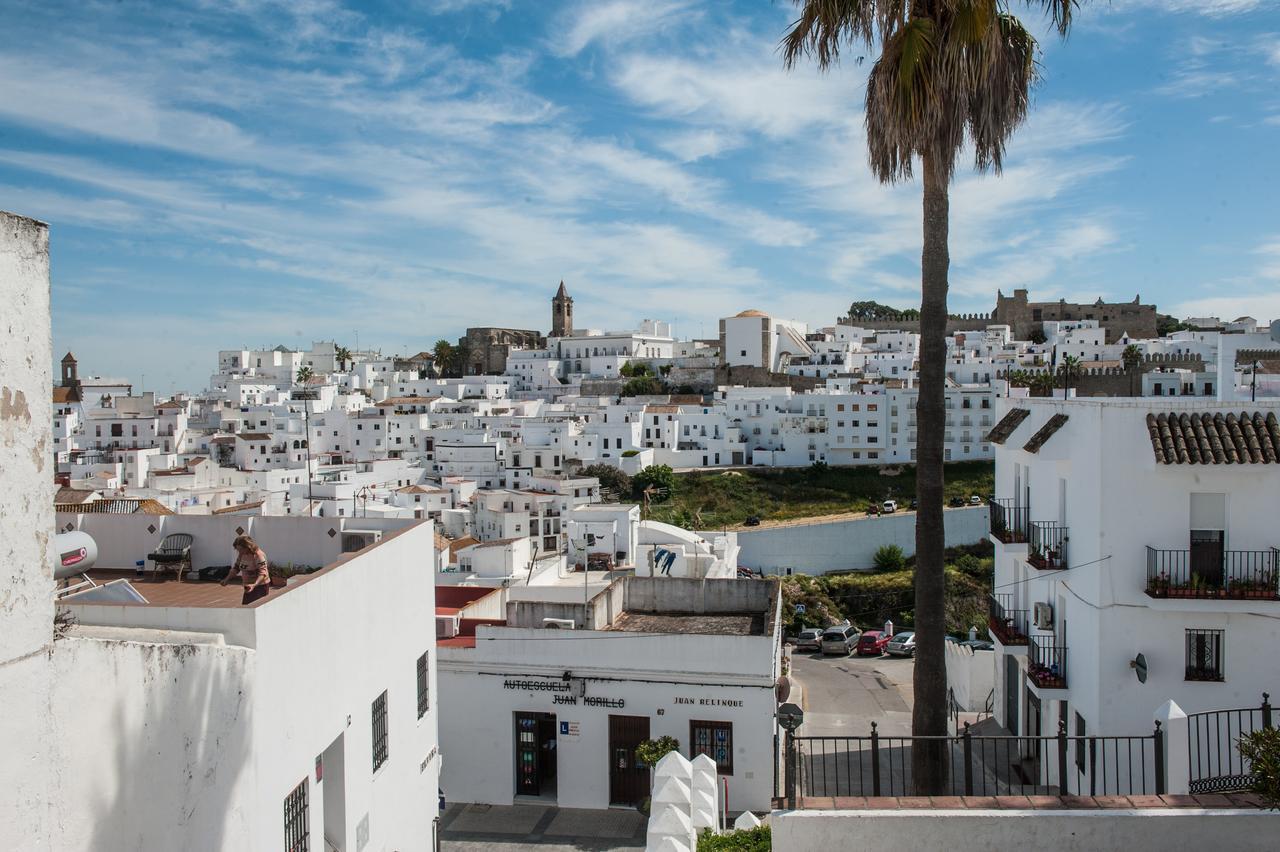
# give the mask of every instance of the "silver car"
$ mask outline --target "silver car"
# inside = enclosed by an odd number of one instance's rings
[[[794,648],[797,651],[821,651],[821,638],[823,630],[819,628],[804,628],[798,633]]]
[[[856,646],[859,633],[857,629],[851,626],[838,626],[828,628],[821,636],[821,651],[822,655],[835,654],[848,656]]]
[[[914,631],[905,631],[894,635],[886,647],[886,654],[894,656],[914,657],[916,644]]]

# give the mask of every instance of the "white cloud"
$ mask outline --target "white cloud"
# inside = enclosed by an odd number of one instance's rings
[[[594,42],[602,42],[609,46],[615,46],[666,29],[689,14],[690,0],[611,0],[600,2],[593,1],[578,5],[562,15],[551,43],[551,52],[562,57],[575,56]]]
[[[707,129],[700,129],[670,133],[662,133],[656,141],[659,146],[683,162],[692,162],[706,158],[714,158],[744,144],[743,136],[719,130]]]

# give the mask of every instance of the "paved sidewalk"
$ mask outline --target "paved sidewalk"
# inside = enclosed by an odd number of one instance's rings
[[[453,804],[448,807],[441,823],[441,848],[447,852],[479,852],[485,850],[508,852],[535,847],[541,852],[557,850],[581,850],[588,852],[642,848],[645,841],[646,819],[634,809],[589,810],[585,809],[563,809],[549,805],[525,804],[506,806],[471,804]]]

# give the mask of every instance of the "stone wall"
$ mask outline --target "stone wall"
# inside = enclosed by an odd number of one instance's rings
[[[1142,375],[1168,368],[1188,370],[1194,372],[1202,372],[1206,369],[1203,357],[1195,354],[1154,354],[1146,356],[1138,369],[1132,373],[1123,367],[1089,367],[1087,363],[1083,364],[1079,373],[1072,383],[1078,397],[1125,397],[1142,395]],[[1022,372],[1037,374],[1050,372],[1053,368],[1046,366],[1018,368]],[[998,374],[1002,378],[1007,378],[1008,372]]]
[[[1016,339],[1027,339],[1032,331],[1046,321],[1069,321],[1096,320],[1107,333],[1107,342],[1115,342],[1124,332],[1133,338],[1145,339],[1157,337],[1158,316],[1155,305],[1140,304],[1140,297],[1129,303],[1110,303],[1099,300],[1091,304],[1069,303],[1064,300],[1053,302],[1029,302],[1027,289],[1017,289],[1011,297],[998,292],[996,309],[993,315],[995,323],[1009,325]]]
[[[477,375],[498,375],[504,373],[508,355],[513,347],[525,349],[544,349],[547,345],[546,337],[536,330],[484,327],[486,328],[467,328],[466,336],[459,340],[459,346],[467,350],[467,373]]]

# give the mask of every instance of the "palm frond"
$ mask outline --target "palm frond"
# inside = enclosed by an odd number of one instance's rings
[[[826,70],[838,61],[843,44],[860,42],[868,46],[872,44],[877,32],[887,34],[894,31],[906,21],[909,3],[905,0],[794,0],[799,9],[799,16],[782,40],[781,45],[785,67],[791,69],[800,58],[813,57],[820,69]]]
[[[1027,5],[1042,8],[1048,16],[1050,16],[1060,36],[1065,38],[1069,33],[1075,10],[1081,6],[1080,0],[1023,0]]]

